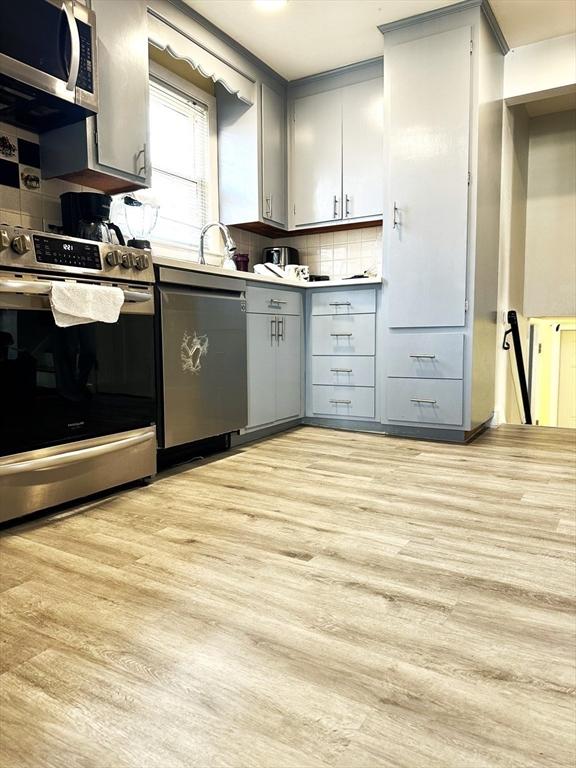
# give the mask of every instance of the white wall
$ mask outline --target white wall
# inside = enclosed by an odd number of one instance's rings
[[[529,136],[524,295],[524,314],[528,317],[559,316],[576,316],[576,110],[535,117],[530,120]]]
[[[526,101],[530,98],[539,98],[543,92],[553,95],[550,91],[567,89],[576,83],[576,34],[570,34],[519,47],[510,51],[505,58],[504,97],[509,104]]]

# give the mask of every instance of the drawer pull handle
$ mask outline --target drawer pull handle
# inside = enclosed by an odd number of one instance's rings
[[[353,334],[349,332],[348,333],[334,332],[330,334],[333,337],[352,337]]]
[[[411,398],[411,402],[415,403],[419,403],[435,405],[437,404],[437,400],[427,399],[421,399]]]
[[[329,306],[351,306],[351,302],[349,301],[341,301],[339,302],[331,302],[330,301]]]
[[[351,404],[351,400],[337,399],[331,399],[329,402],[333,404]]]
[[[277,304],[279,305],[288,303],[287,300],[279,300],[274,298],[270,298],[269,301],[270,304]]]
[[[409,356],[410,358],[423,359],[429,359],[431,360],[436,358],[436,354],[410,354]]]
[[[342,373],[352,373],[354,369],[348,368],[330,368],[331,372]]]

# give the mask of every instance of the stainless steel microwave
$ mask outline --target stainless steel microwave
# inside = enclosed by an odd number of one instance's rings
[[[2,3],[2,22],[0,26],[0,121],[41,132],[75,122],[98,112],[97,51],[95,13],[77,0],[9,0]]]

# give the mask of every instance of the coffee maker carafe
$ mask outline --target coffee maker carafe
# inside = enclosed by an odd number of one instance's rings
[[[109,221],[110,209],[112,198],[108,195],[100,193],[84,192],[80,193],[68,192],[61,195],[62,219],[63,231],[65,235],[114,244],[125,245],[123,234],[116,224]]]

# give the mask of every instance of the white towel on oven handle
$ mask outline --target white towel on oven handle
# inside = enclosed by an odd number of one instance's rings
[[[50,302],[54,318],[57,326],[64,327],[95,322],[113,323],[117,322],[124,299],[124,292],[118,287],[68,281],[53,281],[50,290]]]

